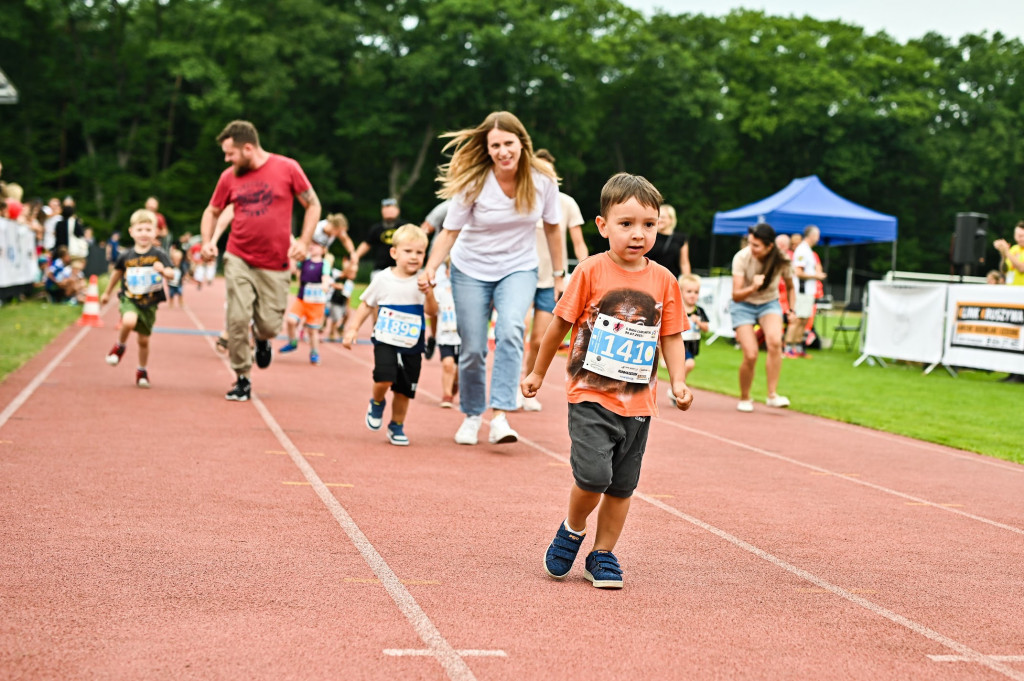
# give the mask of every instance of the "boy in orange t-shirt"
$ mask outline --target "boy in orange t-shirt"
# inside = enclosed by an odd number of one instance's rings
[[[609,240],[609,251],[586,259],[574,270],[567,289],[554,310],[555,316],[542,341],[534,368],[521,384],[524,397],[534,397],[565,334],[572,329],[567,371],[570,436],[572,440],[570,459],[575,482],[570,493],[568,515],[547,550],[544,567],[550,576],[560,581],[568,575],[585,535],[587,518],[599,506],[594,547],[587,557],[584,575],[597,588],[622,588],[622,569],[612,552],[623,528],[639,475],[651,418],[657,413],[656,396],[659,340],[664,355],[677,408],[687,410],[694,399],[684,380],[684,344],[680,333],[690,327],[681,302],[679,286],[670,271],[644,257],[655,242],[661,194],[643,177],[620,173],[608,180],[601,193],[601,215],[595,220],[601,235]]]

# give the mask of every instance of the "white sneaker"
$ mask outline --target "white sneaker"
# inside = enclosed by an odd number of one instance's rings
[[[480,415],[474,416],[466,416],[456,433],[454,439],[457,444],[468,445],[475,445],[478,441],[478,432],[482,420]]]
[[[752,400],[740,400],[737,405],[737,411],[749,413],[754,411],[754,406]]]
[[[779,408],[784,408],[789,406],[790,402],[787,397],[779,395],[774,396],[776,397],[768,397],[766,400],[766,405],[770,407]]]
[[[516,410],[522,410],[524,407],[524,398],[521,391],[517,388],[515,395],[516,395]]]
[[[492,444],[504,444],[517,442],[518,438],[518,434],[509,425],[505,415],[493,417],[490,423],[489,442]]]
[[[538,412],[542,410],[542,405],[536,397],[524,397],[523,400],[523,410],[529,412]]]

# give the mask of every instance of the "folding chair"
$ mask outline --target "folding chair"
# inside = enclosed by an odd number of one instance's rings
[[[844,308],[838,321],[833,330],[832,341],[832,347],[835,348],[837,339],[841,335],[843,339],[846,351],[848,352],[853,348],[849,337],[852,333],[855,339],[859,339],[863,324],[863,314],[858,315],[855,324],[853,318],[849,321],[846,320],[847,313],[863,313],[863,306],[862,301],[850,301]]]

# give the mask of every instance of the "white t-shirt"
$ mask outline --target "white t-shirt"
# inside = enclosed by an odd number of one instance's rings
[[[567,270],[567,254],[566,237],[568,228],[584,225],[584,220],[580,209],[576,201],[565,193],[559,192],[559,200],[561,212],[561,218],[558,223],[560,230],[560,241],[562,248],[562,268]],[[543,221],[537,221],[537,250],[539,263],[538,268],[538,288],[550,288],[554,286],[553,267]]]
[[[325,219],[319,221],[316,225],[312,239],[313,242],[322,245],[325,249],[329,249],[330,245],[335,241],[336,237],[334,236],[328,236],[326,233],[326,228],[329,222]]]
[[[538,195],[535,204],[527,214],[516,212],[514,199],[504,194],[492,170],[488,174],[480,194],[472,204],[466,204],[461,196],[451,201],[444,223],[445,229],[461,232],[451,251],[451,262],[462,272],[479,281],[497,281],[514,272],[531,270],[538,266],[535,227],[538,220],[549,223],[560,223],[560,214],[557,185],[551,178],[535,170],[531,172]]]
[[[392,268],[388,268],[379,272],[371,281],[360,297],[360,301],[372,307],[378,307],[382,305],[423,305],[425,301],[425,295],[419,290],[417,275],[403,278],[395,275]]]
[[[55,247],[55,233],[56,225],[61,219],[61,215],[55,215],[46,219],[43,224],[44,229],[43,244],[44,249],[51,250]]]
[[[806,241],[802,241],[797,247],[794,252],[792,266],[794,277],[796,277],[796,269],[801,266],[805,274],[812,275],[817,274],[817,262],[812,249]],[[803,293],[814,295],[817,293],[817,279],[800,279],[802,291]]]

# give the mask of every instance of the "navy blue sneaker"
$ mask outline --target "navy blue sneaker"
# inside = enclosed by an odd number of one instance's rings
[[[408,446],[410,443],[408,437],[404,434],[403,425],[391,421],[388,426],[386,435],[388,440],[392,445],[401,446]]]
[[[545,569],[548,575],[557,580],[563,580],[569,572],[578,553],[584,537],[583,533],[570,532],[562,522],[546,553],[545,560]]]
[[[586,558],[584,577],[597,588],[619,589],[623,587],[623,572],[615,555],[609,551],[593,551]]]
[[[291,341],[291,339],[288,343],[280,347],[278,352],[281,354],[289,353],[295,351],[298,347],[297,341]]]
[[[382,400],[379,404],[371,398],[367,412],[365,421],[368,428],[372,431],[378,431],[382,428],[382,423],[384,408],[386,404],[386,400]]]

